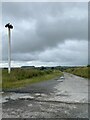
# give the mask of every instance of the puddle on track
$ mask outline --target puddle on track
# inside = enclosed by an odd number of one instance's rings
[[[0,103],[4,103],[9,101],[12,100],[19,100],[17,99],[24,100],[32,100],[39,97],[39,98],[42,97],[46,97],[48,95],[44,94],[36,93],[35,94],[23,93],[3,93],[2,96],[2,101],[1,99]]]

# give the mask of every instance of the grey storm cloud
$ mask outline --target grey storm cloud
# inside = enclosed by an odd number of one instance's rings
[[[17,3],[19,2],[15,2],[13,3],[3,3],[2,6],[2,16],[3,26],[8,22],[10,22],[14,25],[14,29],[12,31],[12,58],[13,60],[30,61],[36,60],[49,62],[58,62],[60,61],[61,63],[65,62],[74,64],[79,64],[81,59],[77,58],[79,57],[83,58],[83,60],[82,64],[83,64],[87,63],[87,54],[86,56],[87,51],[88,31],[88,4],[86,3],[58,3],[60,2],[52,3],[49,2],[45,3],[39,3],[41,2],[35,3],[29,3],[25,2]],[[2,42],[3,48],[3,59],[6,60],[7,58],[7,36],[5,32],[6,32],[5,30],[3,34],[2,32],[3,44]],[[74,47],[74,44],[72,45],[72,41],[76,41]],[[85,45],[84,50],[83,47],[83,42]],[[75,57],[78,61],[75,63]],[[67,48],[68,44],[71,44],[68,48]],[[71,57],[73,54],[74,53],[74,57]],[[74,50],[71,50],[72,46]],[[68,49],[69,53],[67,53],[67,49]],[[86,59],[84,59],[83,55],[84,57],[85,55]],[[61,47],[59,46],[63,46],[63,48]],[[58,50],[55,49],[57,48]],[[64,47],[64,52],[63,50]]]

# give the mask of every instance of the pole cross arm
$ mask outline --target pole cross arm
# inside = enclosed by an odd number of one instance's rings
[[[13,29],[13,26],[9,23],[4,26],[7,27],[11,29]]]

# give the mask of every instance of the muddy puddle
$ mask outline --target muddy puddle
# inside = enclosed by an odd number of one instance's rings
[[[32,100],[43,97],[47,97],[47,95],[45,94],[37,93],[33,94],[25,93],[12,93],[14,92],[10,93],[11,92],[7,93],[2,93],[2,98],[0,102],[0,103],[4,103],[9,101],[12,100],[19,100],[17,99],[22,100]]]

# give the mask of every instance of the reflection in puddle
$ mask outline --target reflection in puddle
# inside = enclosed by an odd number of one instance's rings
[[[32,94],[26,93],[3,93],[2,96],[2,101],[1,99],[0,103],[4,103],[9,101],[10,100],[18,100],[16,99],[23,100],[32,100],[38,97],[46,97],[48,95],[38,93],[34,94],[30,95]]]
[[[22,99],[26,99],[31,98],[29,99],[35,98],[29,94],[25,93],[3,93],[2,96],[2,102],[5,103],[3,102],[8,102],[10,100]],[[0,100],[0,102],[1,102],[1,101]]]

